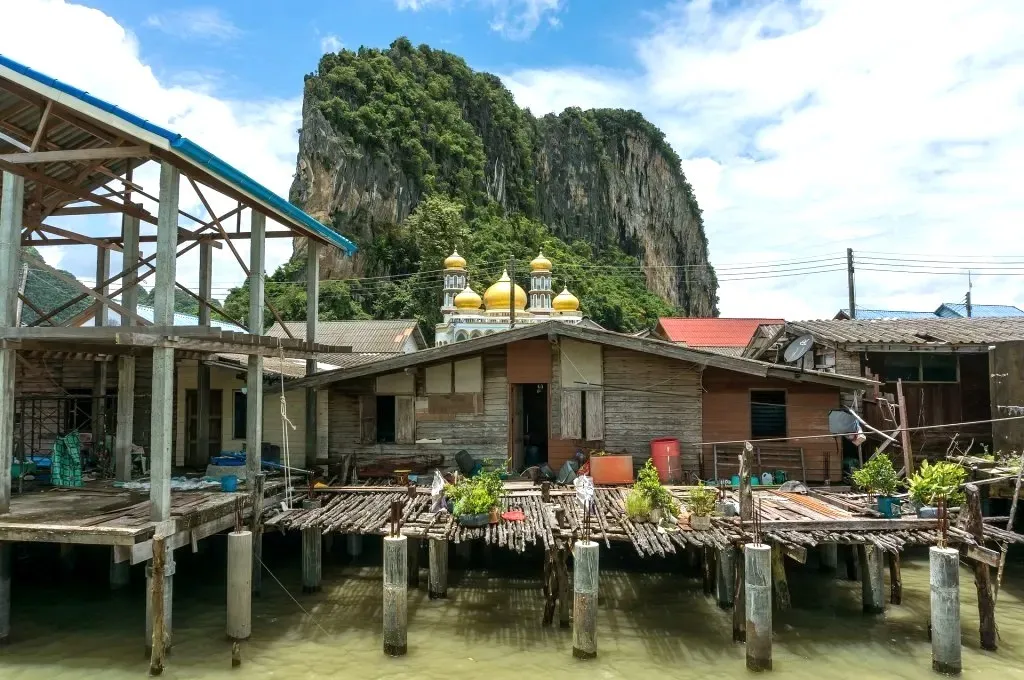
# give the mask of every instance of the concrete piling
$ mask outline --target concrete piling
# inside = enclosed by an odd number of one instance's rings
[[[819,554],[819,568],[821,572],[833,574],[836,573],[838,566],[838,545],[834,543],[825,543],[818,546]]]
[[[447,597],[448,583],[448,544],[446,540],[430,538],[429,543],[429,568],[428,595],[430,599],[442,599]]]
[[[717,598],[718,606],[724,610],[732,609],[734,602],[736,548],[730,547],[723,549],[718,549],[717,562],[718,569],[717,580]]]
[[[772,549],[770,545],[758,544],[746,544],[744,548],[744,554],[746,629],[746,665],[748,670],[757,672],[772,670]]]
[[[867,545],[859,547],[859,556],[861,568],[862,600],[863,613],[875,615],[884,613],[884,578],[885,554],[883,550],[874,546]]]
[[[596,637],[599,584],[599,545],[593,541],[578,541],[574,547],[574,598],[573,621],[573,656],[579,659],[591,659],[597,657],[597,644]]]
[[[363,539],[362,535],[356,534],[349,534],[347,537],[347,555],[353,559],[358,558],[362,555],[363,543]]]
[[[384,538],[383,559],[383,652],[389,656],[404,656],[407,652],[407,561],[408,539],[404,536],[389,536]]]
[[[12,543],[0,541],[0,647],[8,644],[10,633],[10,615],[11,597]]]
[[[252,565],[253,561],[252,539],[253,535],[251,531],[245,530],[228,533],[227,560],[227,618],[226,633],[228,638],[235,641],[246,640],[251,634]]]
[[[130,561],[116,561],[115,549],[111,547],[111,559],[109,573],[109,581],[111,590],[120,590],[125,588],[130,585],[131,573],[131,565]]]
[[[959,552],[951,548],[930,547],[929,552],[930,574],[930,622],[932,649],[932,668],[937,672],[948,675],[959,675],[962,671],[959,584]]]
[[[317,592],[321,589],[322,569],[322,534],[319,528],[314,527],[301,530],[302,550],[302,591],[307,594]],[[302,509],[309,510],[320,508],[322,504],[321,499],[307,499],[302,502]]]
[[[407,584],[409,588],[415,589],[419,587],[420,543],[420,539],[408,538],[407,557]]]

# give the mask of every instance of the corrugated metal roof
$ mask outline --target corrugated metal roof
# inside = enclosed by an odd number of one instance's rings
[[[934,318],[936,315],[932,312],[924,312],[900,310],[887,310],[863,308],[859,306],[856,308],[857,320],[905,319],[928,318]],[[837,316],[849,319],[849,308],[842,308]]]
[[[745,347],[733,346],[722,347],[710,346],[703,346],[699,349],[706,351],[725,356],[742,357]]]
[[[971,305],[971,318],[980,318],[1017,317],[1024,317],[1024,311],[1015,306],[1007,305]],[[935,311],[935,315],[948,318],[968,318],[966,303],[944,303]]]
[[[0,88],[0,111],[11,112],[24,120],[6,120],[22,129],[34,130],[40,114],[34,107],[19,108],[24,102],[9,90],[16,86],[37,96],[49,98],[103,126],[115,129],[124,137],[140,141],[169,152],[203,173],[207,173],[245,198],[247,203],[266,209],[268,216],[284,225],[340,248],[351,254],[357,250],[353,243],[232,166],[183,136],[156,125],[88,93],[8,58],[0,54],[0,83],[9,82],[8,89]],[[69,124],[61,132],[47,135],[47,141],[57,144],[62,149],[93,148],[97,139],[93,135]],[[48,176],[65,182],[74,179],[80,169],[73,164],[51,164],[45,169]],[[122,174],[127,166],[128,160],[106,162],[105,166],[116,174]],[[110,176],[94,174],[98,178],[85,188],[91,190],[111,180]]]
[[[686,346],[706,348],[717,347],[745,347],[758,327],[766,323],[784,323],[783,319],[751,318],[680,318],[664,317],[659,319],[658,326],[666,338],[673,342],[686,344]]]
[[[792,322],[786,325],[791,334],[812,333],[817,339],[837,343],[870,344],[949,345],[979,345],[1024,340],[1024,317],[994,318],[959,318],[947,319],[934,316],[928,319],[875,320],[821,320]]]
[[[391,355],[403,352],[407,340],[412,336],[416,343],[417,349],[422,349],[425,345],[415,319],[399,319],[397,320],[365,320],[323,321],[319,322],[316,341],[325,344],[352,347],[351,353],[342,355],[325,355],[319,356],[323,361],[337,366],[347,366],[356,365],[361,362],[353,358],[356,355]],[[284,322],[295,338],[306,340],[306,321]],[[267,335],[278,337],[288,337],[281,325],[276,323],[268,330]]]

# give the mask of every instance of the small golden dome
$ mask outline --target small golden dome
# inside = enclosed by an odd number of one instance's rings
[[[487,311],[509,309],[510,287],[512,284],[506,269],[498,281],[487,289],[484,294],[484,303]],[[520,286],[514,285],[515,307],[518,310],[524,310],[527,302],[527,294]]]
[[[466,259],[459,255],[456,248],[449,257],[444,260],[444,269],[465,269],[466,265]]]
[[[479,310],[482,303],[481,297],[468,285],[465,289],[456,295],[454,299],[454,304],[456,308],[460,310],[473,311]]]
[[[551,261],[544,256],[542,251],[540,251],[537,257],[530,262],[531,271],[536,272],[547,272],[551,271],[552,265]]]
[[[580,303],[578,299],[564,287],[562,292],[557,295],[553,300],[552,307],[555,311],[562,312],[569,312],[578,311]]]

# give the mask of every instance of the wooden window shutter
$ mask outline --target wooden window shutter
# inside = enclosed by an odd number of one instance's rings
[[[395,443],[410,444],[414,443],[415,437],[415,398],[410,396],[397,396],[395,400],[396,423],[395,430]]]
[[[561,396],[561,439],[582,439],[582,394],[580,390],[563,390]]]
[[[376,443],[377,435],[376,395],[360,395],[359,400],[360,429],[361,435],[361,443],[368,444]]]
[[[596,441],[604,439],[604,420],[603,397],[603,390],[589,390],[586,395],[586,436],[588,441]]]

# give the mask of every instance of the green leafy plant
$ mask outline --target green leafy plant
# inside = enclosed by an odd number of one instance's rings
[[[703,482],[699,482],[697,486],[690,491],[689,498],[686,504],[689,511],[696,516],[711,516],[714,512],[718,496],[718,492],[715,487],[707,486]]]
[[[484,514],[499,505],[504,489],[500,468],[489,471],[482,472],[471,478],[463,478],[455,485],[448,484],[445,488],[445,496],[454,502],[454,514],[460,515]]]
[[[487,514],[498,502],[491,493],[482,485],[471,485],[462,497],[455,503],[455,515],[468,515]]]
[[[678,504],[661,484],[660,479],[651,459],[648,459],[643,467],[639,472],[633,487],[633,491],[645,496],[650,500],[652,509],[660,509],[674,516],[679,514]]]
[[[649,497],[634,488],[627,493],[625,501],[625,508],[627,516],[632,520],[646,520],[650,515],[652,508],[652,504]]]
[[[966,478],[966,470],[960,465],[955,463],[942,461],[934,464],[924,461],[916,473],[910,476],[908,480],[908,485],[911,498],[920,505],[934,505],[940,500],[945,500],[947,506],[954,506],[961,505],[965,500],[965,494],[960,489]]]
[[[854,482],[861,488],[870,493],[882,496],[891,496],[896,493],[899,485],[899,479],[890,458],[882,453],[876,453],[863,467],[853,472],[852,477]]]

